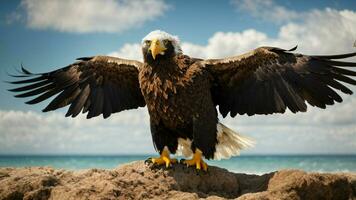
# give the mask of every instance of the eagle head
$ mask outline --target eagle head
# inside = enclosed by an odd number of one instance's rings
[[[160,30],[156,30],[151,32],[143,38],[142,43],[142,50],[145,61],[158,61],[163,59],[167,59],[171,58],[177,54],[182,53],[181,46],[180,48],[179,42],[179,38],[168,33]]]

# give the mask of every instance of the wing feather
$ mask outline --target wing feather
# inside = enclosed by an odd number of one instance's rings
[[[19,92],[26,91],[41,87],[50,83],[52,82],[49,80],[45,80],[43,81],[42,81],[32,84],[26,86],[13,89],[11,89],[8,91],[15,92]]]
[[[45,112],[55,110],[70,105],[66,115],[74,117],[78,115],[81,111],[84,113],[88,112],[87,118],[95,117],[102,114],[105,119],[113,113],[127,109],[131,109],[146,106],[139,86],[138,77],[138,69],[143,64],[137,61],[128,60],[106,56],[83,57],[76,62],[66,67],[46,73],[33,74],[22,66],[20,75],[11,76],[13,77],[25,79],[11,82],[11,84],[25,84],[22,86],[8,90],[14,92],[21,92],[20,94],[16,94],[15,97],[22,98],[35,96],[35,98],[25,103],[30,104],[36,104],[56,95],[43,110]]]
[[[75,117],[79,114],[83,107],[89,95],[90,91],[89,85],[86,85],[83,90],[80,91],[80,93],[71,104],[66,114],[66,116],[70,116]]]
[[[212,59],[200,61],[212,75],[213,79],[212,84],[212,92],[214,103],[219,106],[220,113],[225,117],[229,113],[233,117],[239,114],[246,114],[248,115],[261,114],[284,113],[287,108],[293,113],[300,112],[304,112],[308,109],[306,102],[313,106],[324,108],[328,105],[332,105],[336,102],[342,102],[342,98],[335,90],[348,94],[353,92],[342,83],[347,83],[352,85],[356,85],[356,80],[350,77],[356,76],[356,72],[347,67],[356,67],[356,62],[335,61],[334,59],[344,59],[356,56],[356,52],[347,54],[318,56],[310,56],[292,53],[297,47],[288,50],[272,47],[261,47],[245,54],[238,56],[221,59]]]

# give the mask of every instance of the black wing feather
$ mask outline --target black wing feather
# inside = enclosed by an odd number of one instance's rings
[[[245,114],[249,115],[258,114],[284,113],[287,107],[292,113],[301,112],[305,112],[307,108],[306,102],[313,106],[324,108],[328,105],[332,105],[336,102],[342,102],[342,98],[334,89],[347,94],[352,94],[352,91],[341,83],[347,83],[352,85],[356,85],[356,80],[350,77],[356,76],[356,72],[342,67],[356,67],[356,62],[336,61],[332,59],[344,59],[356,56],[356,52],[352,53],[337,55],[315,56],[309,56],[291,53],[296,47],[289,50],[285,50],[273,47],[262,47],[243,55],[222,59],[205,60],[201,61],[214,78],[212,85],[212,93],[215,104],[219,106],[219,110],[224,118],[228,113],[233,117],[239,114]]]
[[[66,116],[70,116],[75,117],[79,114],[83,107],[85,102],[89,95],[90,89],[89,90],[89,85],[85,85],[84,89],[81,90],[80,93],[71,104],[66,114]]]
[[[51,81],[49,80],[45,80],[43,81],[42,81],[32,84],[22,87],[11,89],[7,90],[9,91],[14,92],[19,92],[26,91],[41,87],[49,83],[51,83]]]
[[[43,101],[55,95],[58,95],[42,110],[45,112],[50,111],[70,105],[68,110],[66,116],[76,117],[82,110],[83,113],[88,112],[87,119],[102,114],[105,119],[115,112],[119,112],[126,109],[131,109],[146,106],[139,86],[138,77],[138,68],[143,64],[139,62],[104,56],[98,56],[94,57],[89,57],[79,58],[80,61],[66,67],[46,73],[34,74],[21,66],[21,75],[15,75],[11,77],[24,78],[24,80],[12,81],[11,84],[25,84],[22,86],[8,90],[14,92],[23,92],[14,96],[20,98],[36,96],[35,98],[25,103],[29,104],[35,104]]]

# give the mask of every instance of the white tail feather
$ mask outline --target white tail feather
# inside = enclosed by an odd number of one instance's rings
[[[223,159],[227,159],[231,157],[232,156],[236,156],[240,154],[240,150],[250,147],[253,147],[255,143],[253,140],[247,137],[235,132],[231,129],[227,127],[219,122],[217,125],[217,138],[218,142],[216,146],[216,150],[214,154],[214,159],[218,160]]]
[[[232,156],[236,156],[240,154],[240,150],[250,147],[254,146],[255,142],[251,139],[247,137],[235,132],[231,129],[220,123],[218,123],[217,126],[217,139],[218,143],[216,145],[216,150],[214,154],[214,159],[218,160],[223,159],[227,159],[231,157]],[[177,155],[182,155],[186,157],[190,157],[194,154],[193,153],[191,149],[191,145],[192,141],[188,139],[186,139],[178,138],[178,144]]]

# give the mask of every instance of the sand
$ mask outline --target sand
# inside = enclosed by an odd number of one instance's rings
[[[44,200],[48,199],[55,200],[63,199],[67,200],[76,199],[108,200],[113,199],[205,199],[211,200],[216,199],[262,200],[267,199],[306,199],[310,200],[319,199],[326,199],[344,200],[356,198],[356,173],[309,173],[298,170],[284,170],[262,175],[251,175],[239,173],[233,173],[221,168],[210,166],[208,172],[197,171],[193,168],[188,168],[180,164],[175,165],[171,168],[153,166],[142,161],[138,161],[124,165],[112,170],[94,169],[75,171],[60,170],[46,167],[0,168],[0,199],[39,199]]]

